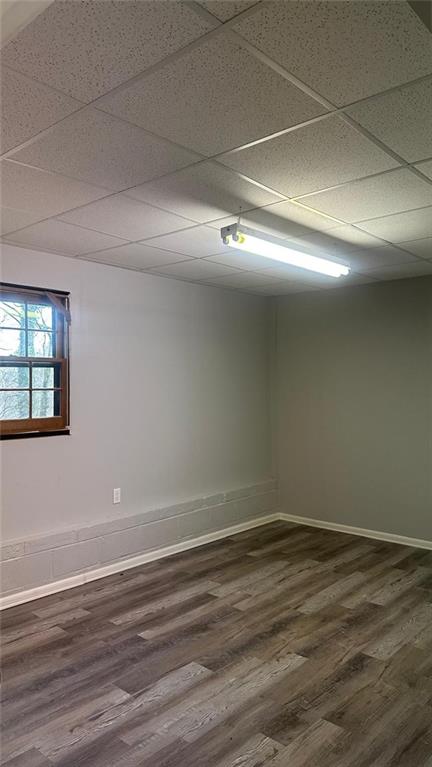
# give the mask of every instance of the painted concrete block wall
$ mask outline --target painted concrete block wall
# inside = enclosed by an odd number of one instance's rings
[[[58,533],[65,548],[68,544],[66,528],[75,530],[168,507],[194,498],[223,493],[271,479],[268,364],[269,299],[191,284],[3,245],[1,276],[3,281],[71,291],[71,436],[1,442],[3,542]],[[112,505],[112,488],[122,487],[122,504]],[[83,544],[82,553],[90,551],[92,544]]]
[[[296,295],[277,299],[277,338],[274,364],[275,440],[282,512],[374,530],[432,540],[432,277],[420,278]]]
[[[275,480],[268,480],[258,484],[211,496],[194,498],[187,502],[145,512],[139,514],[57,533],[14,540],[1,547],[1,595],[7,599],[12,595],[55,584],[51,590],[62,588],[64,579],[75,578],[74,586],[82,575],[89,577],[100,577],[101,570],[112,565],[130,566],[130,559],[183,543],[187,548],[189,539],[194,539],[241,525],[263,521],[277,509],[277,493]]]

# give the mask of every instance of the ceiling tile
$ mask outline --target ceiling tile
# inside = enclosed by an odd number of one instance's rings
[[[125,245],[104,250],[94,254],[87,254],[90,260],[94,259],[105,263],[140,269],[146,269],[185,260],[185,256],[173,252],[160,250],[149,246],[143,243],[130,243]]]
[[[289,227],[293,224],[304,230],[304,234],[311,230],[325,231],[338,226],[338,222],[331,219],[311,209],[306,208],[288,201],[284,201],[266,206],[265,212],[279,218],[283,221],[284,226],[282,231],[286,231],[285,225]],[[310,208],[315,207],[311,203]]]
[[[271,279],[286,280],[290,282],[300,282],[306,285],[320,286],[337,282],[338,280],[329,276],[320,274],[310,270],[298,268],[287,264],[281,264],[264,269],[261,273],[266,278]],[[346,283],[347,276],[339,279]]]
[[[421,163],[416,165],[416,168],[429,178],[432,179],[432,160],[429,160],[429,161]]]
[[[229,252],[205,258],[207,261],[221,264],[235,268],[250,271],[268,268],[272,265],[279,263],[259,255],[233,250],[231,247]]]
[[[335,280],[331,283],[322,284],[318,282],[320,288],[328,290],[331,289],[336,289],[352,287],[357,285],[361,285],[369,283],[375,282],[377,278],[371,274],[358,274],[352,273],[342,279]]]
[[[274,277],[263,272],[239,272],[211,280],[212,283],[222,285],[229,287],[249,289],[247,288],[261,287],[273,285],[279,281]]]
[[[92,108],[88,107],[77,114],[71,116],[57,125],[30,145],[18,151],[13,157],[16,160],[63,174],[116,191],[126,188],[178,169],[199,159],[198,155],[149,134],[142,129]]]
[[[276,1],[263,4],[262,8],[248,18],[239,21],[235,27],[247,40],[286,68],[290,72],[337,105],[349,103],[432,72],[432,39],[427,29],[404,0],[363,0],[359,2],[307,2],[301,1],[281,2]]]
[[[228,247],[223,245],[220,234],[217,230],[204,226],[198,226],[193,228],[159,237],[154,238],[147,243],[152,246],[178,253],[191,257],[200,258],[230,251]]]
[[[43,216],[43,215],[22,210],[4,207],[2,205],[0,216],[0,234],[4,235],[5,234],[30,225],[40,220]]]
[[[314,208],[348,222],[354,222],[404,211],[432,204],[432,185],[423,180],[407,169],[398,169],[375,177],[353,181],[340,187],[319,193],[303,199],[306,205],[309,201]]]
[[[348,110],[348,114],[375,136],[410,163],[432,156],[432,79],[398,89],[356,105]]]
[[[340,244],[341,250],[347,251],[353,249],[352,246],[367,247],[379,247],[384,244],[381,240],[357,228],[357,225],[351,225],[347,224],[335,228],[330,231],[325,233],[326,236],[332,238],[336,249]],[[317,238],[320,236],[317,233]]]
[[[257,295],[278,296],[289,295],[299,293],[307,292],[315,290],[319,290],[319,288],[307,284],[303,284],[298,281],[289,282],[284,280],[275,282],[266,286],[256,286],[249,291]]]
[[[276,278],[290,281],[292,283],[299,282],[305,285],[313,286],[320,289],[342,287],[365,283],[371,281],[373,277],[352,273],[339,278],[334,278],[326,275],[311,271],[294,267],[289,265],[280,265],[279,267],[275,267],[265,270],[264,274]]]
[[[385,245],[378,248],[354,250],[347,255],[347,261],[352,269],[356,272],[362,272],[370,269],[384,267],[390,265],[408,263],[415,260],[414,256],[391,245]]]
[[[44,129],[52,125],[81,107],[82,103],[6,67],[2,67],[0,83],[2,110],[1,152],[4,153],[28,140]]]
[[[400,247],[408,251],[414,255],[421,258],[426,259],[432,260],[432,237],[428,237],[426,238],[417,240],[409,241],[404,241],[400,243]]]
[[[180,229],[189,226],[193,223],[170,213],[131,199],[121,194],[117,194],[61,216],[61,220],[130,240],[139,240]]]
[[[197,280],[201,281],[224,275],[233,273],[234,270],[218,264],[211,264],[201,259],[193,259],[195,260],[184,261],[180,263],[155,268],[151,270],[154,273],[176,277],[188,280]]]
[[[335,254],[342,258],[352,251],[356,250],[360,247],[368,248],[382,246],[384,243],[380,240],[361,230],[351,226],[341,226],[324,233],[317,232],[301,236],[291,241],[302,245],[304,247],[308,245],[320,251],[325,252],[329,255]]]
[[[2,62],[79,99],[89,102],[181,48],[211,29],[213,25],[193,12],[186,3],[132,0],[94,0],[90,2],[63,0],[56,0],[6,46],[2,54]]]
[[[212,162],[202,162],[166,177],[152,181],[127,191],[127,195],[152,204],[201,223],[217,219],[230,213],[237,214],[241,210],[245,210],[270,203],[278,199],[276,196],[245,180],[227,168]]]
[[[405,242],[409,240],[422,239],[432,236],[432,207],[400,213],[385,217],[365,221],[358,225],[362,230],[392,242],[397,243]]]
[[[4,206],[21,210],[26,210],[40,214],[40,218],[49,217],[100,198],[108,193],[99,187],[95,187],[82,182],[67,178],[35,168],[25,166],[5,159],[0,165],[2,201]]]
[[[10,242],[37,248],[53,251],[61,254],[74,256],[120,244],[122,241],[117,238],[79,227],[56,220],[51,219],[36,224],[9,235],[5,238]]]
[[[246,212],[240,219],[244,226],[256,229],[266,234],[281,238],[301,236],[321,230],[328,230],[338,226],[338,222],[329,219],[313,211],[309,211],[289,202],[281,202]],[[234,216],[212,221],[209,226],[219,229],[233,222]]]
[[[400,279],[420,276],[424,276],[432,274],[432,263],[422,260],[411,263],[382,267],[378,269],[369,270],[369,274],[379,279],[386,280]]]
[[[222,157],[219,161],[280,192],[293,197],[322,189],[395,167],[397,163],[357,131],[336,116],[331,116],[311,125],[306,126],[273,139]]]
[[[100,106],[110,112],[203,154],[210,155],[230,149],[308,119],[324,112],[323,108],[271,69],[260,62],[231,37],[219,35],[202,43],[174,62],[170,63],[100,102]]]
[[[256,4],[257,0],[200,0],[199,4],[221,21],[224,22],[232,18],[253,5]]]

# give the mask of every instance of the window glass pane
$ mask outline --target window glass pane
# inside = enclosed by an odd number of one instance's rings
[[[29,391],[23,391],[17,392],[13,391],[0,391],[0,420],[13,419],[25,419],[29,417]]]
[[[25,356],[25,331],[23,330],[0,329],[0,355],[5,356]]]
[[[30,303],[27,305],[28,327],[29,329],[42,330],[53,330],[53,310],[51,306]]]
[[[53,357],[53,334],[46,331],[28,331],[28,356],[33,357]]]
[[[2,365],[0,368],[0,388],[29,388],[29,368],[26,366],[20,366]]]
[[[33,366],[32,371],[32,385],[34,389],[43,388],[54,388],[54,367],[49,366],[37,367]]]
[[[25,304],[17,302],[0,301],[0,327],[6,327],[19,328],[25,326]]]
[[[37,418],[52,417],[54,414],[54,391],[36,391],[32,393],[32,417]]]

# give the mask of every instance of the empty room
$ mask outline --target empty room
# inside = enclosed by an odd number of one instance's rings
[[[432,767],[432,5],[425,0],[0,0],[1,177],[0,365],[1,573],[0,606],[2,672],[0,762],[5,767]]]

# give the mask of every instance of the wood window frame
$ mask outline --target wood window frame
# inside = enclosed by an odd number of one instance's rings
[[[29,392],[30,418],[10,419],[0,420],[0,439],[13,439],[27,437],[50,436],[70,433],[69,426],[69,328],[70,322],[69,293],[61,291],[0,282],[0,300],[4,301],[33,303],[51,306],[53,310],[53,355],[48,357],[36,356],[20,356],[0,355],[1,366],[26,367],[29,371],[29,379],[28,388],[19,388]],[[32,378],[33,368],[48,366],[54,368],[54,385],[46,389],[53,392],[53,396],[59,398],[58,412],[54,416],[33,418],[31,412],[33,391]],[[25,331],[26,345],[26,354],[28,353],[27,342],[29,330],[26,319]],[[10,386],[9,391],[15,390]]]

